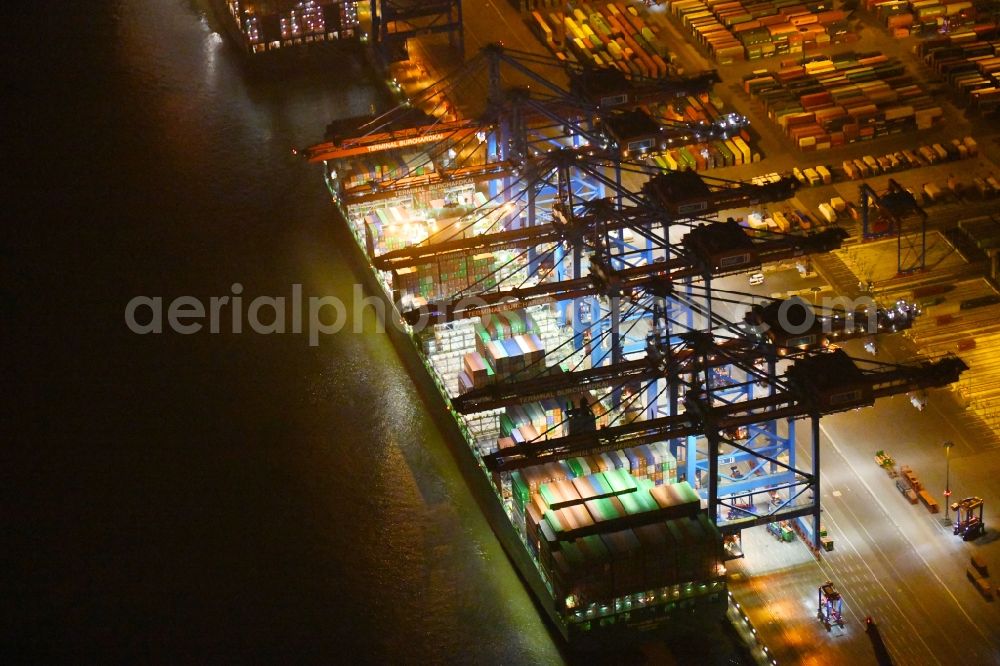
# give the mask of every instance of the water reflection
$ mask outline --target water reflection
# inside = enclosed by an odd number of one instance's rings
[[[74,309],[72,345],[53,346],[33,371],[60,386],[59,419],[38,420],[73,442],[45,467],[56,477],[52,488],[73,488],[73,501],[62,505],[51,494],[45,520],[35,521],[30,562],[41,589],[16,596],[22,612],[10,634],[29,644],[130,659],[168,652],[230,659],[293,654],[322,661],[551,663],[560,659],[538,613],[482,517],[429,415],[385,336],[344,333],[310,349],[302,337],[241,335],[133,336],[123,329],[122,307],[135,294],[214,296],[240,281],[248,295],[286,294],[296,281],[309,293],[349,297],[355,280],[338,253],[333,214],[317,171],[291,158],[290,149],[318,139],[328,118],[363,114],[379,99],[356,62],[282,78],[250,78],[235,49],[219,38],[216,18],[206,2],[165,1],[104,5],[66,3],[66,44],[75,62],[30,89],[43,92],[51,141],[77,161],[49,204],[74,225],[59,241],[74,247],[58,276]],[[45,145],[27,171],[49,172],[59,164]]]

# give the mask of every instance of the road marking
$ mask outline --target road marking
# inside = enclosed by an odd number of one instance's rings
[[[834,527],[855,552],[859,560],[868,573],[867,579],[876,583],[899,614],[910,627],[914,635],[916,635],[927,652],[939,665],[941,662],[929,647],[919,632],[889,592],[874,573],[867,561],[861,554],[852,541],[847,537],[845,532],[839,527],[837,522],[829,512],[825,515],[833,523]],[[852,588],[848,587],[841,593],[847,597],[855,597],[854,593],[846,591]],[[853,609],[854,604],[848,603],[848,609],[857,621],[858,616],[854,614]],[[830,569],[836,572],[837,568],[831,562],[827,562],[824,558]],[[833,578],[828,576],[831,581]]]
[[[518,34],[512,28],[505,15],[495,6],[491,0],[487,0],[487,4],[496,12],[507,28],[508,34],[513,35]],[[518,39],[525,51],[531,52],[532,48],[535,44],[532,42],[526,45],[522,40]]]
[[[948,417],[944,414],[936,403],[938,401],[928,399],[927,402],[944,422],[948,424],[954,432],[952,437],[952,441],[959,440],[959,443],[968,448],[970,453],[975,454],[976,450],[957,429]]]
[[[989,646],[994,644],[965,610],[963,606],[951,590],[938,575],[924,556],[903,531],[893,521],[892,523],[902,537],[917,555],[937,581],[952,599],[957,607],[969,622],[986,641]],[[892,514],[888,510],[879,497],[874,492],[865,479],[860,475],[822,424],[820,428],[834,449],[862,484],[881,509],[886,517],[891,521]],[[867,529],[864,530],[868,534]]]
[[[837,525],[837,521],[833,518],[832,514],[827,514],[838,531],[855,552],[864,565],[871,577],[886,595],[903,618],[920,640],[922,644],[935,661],[942,663],[931,650],[908,616],[902,610],[890,593],[888,589],[883,585],[853,542]],[[871,535],[858,520],[856,515],[845,503],[844,507],[851,515],[856,523],[871,540]],[[889,568],[896,577],[900,578],[899,573],[892,565],[890,560],[876,545],[875,549],[881,554],[888,564]],[[914,595],[922,609],[926,614],[926,609],[919,601],[919,595]],[[835,568],[831,562],[831,568]],[[946,637],[947,632],[943,632]]]

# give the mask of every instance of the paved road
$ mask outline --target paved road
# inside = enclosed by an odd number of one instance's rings
[[[747,532],[743,540],[747,559],[730,567],[750,579],[732,586],[780,663],[827,663],[831,655],[865,657],[868,664],[873,658],[868,638],[860,628],[866,614],[876,617],[887,645],[897,664],[1000,663],[1000,609],[979,597],[964,576],[970,552],[981,552],[994,568],[1000,559],[1000,547],[995,533],[974,544],[963,543],[921,505],[911,505],[896,490],[892,481],[873,461],[874,449],[887,448],[899,461],[910,464],[931,490],[943,488],[943,458],[939,443],[948,437],[954,440],[951,481],[957,495],[974,491],[987,496],[987,508],[1000,501],[996,484],[979,485],[999,471],[995,452],[966,441],[939,413],[949,407],[945,396],[933,396],[926,411],[919,413],[903,398],[894,398],[872,409],[825,418],[823,423],[821,496],[824,510],[824,523],[836,548],[817,562],[802,544],[779,544],[759,528]],[[833,580],[845,598],[847,626],[828,631],[815,619],[816,587],[827,579]],[[986,525],[997,524],[995,508],[986,516]],[[803,466],[809,459],[808,447],[799,446]]]
[[[919,413],[904,395],[882,401],[874,408],[827,417],[823,420],[821,496],[825,523],[836,549],[818,562],[804,545],[778,543],[761,528],[744,532],[746,559],[732,564],[734,592],[780,663],[841,663],[850,659],[872,664],[874,654],[868,637],[860,628],[866,615],[877,617],[887,647],[897,664],[1000,663],[1000,609],[981,598],[964,576],[970,553],[980,552],[995,568],[1000,560],[1000,540],[994,532],[972,544],[962,542],[940,523],[943,514],[932,515],[921,505],[911,506],[872,459],[877,448],[889,450],[901,464],[909,464],[943,506],[944,472],[942,441],[953,440],[950,482],[956,496],[981,495],[986,501],[986,525],[997,525],[1000,518],[1000,460],[993,441],[980,438],[958,423],[959,407],[950,390],[932,391],[927,408]],[[835,581],[845,598],[847,625],[826,630],[816,619],[816,588],[827,579]],[[803,280],[788,270],[768,274],[766,291],[797,288],[796,283],[815,285],[823,280]],[[883,342],[879,360],[889,362],[913,357],[913,348],[900,338]],[[802,428],[798,455],[802,468],[810,466],[810,449]],[[857,282],[844,266],[832,277],[840,284]],[[857,340],[844,345],[854,357],[869,358]],[[731,283],[740,277],[719,282],[732,289],[747,289]],[[823,257],[826,276],[830,257]]]

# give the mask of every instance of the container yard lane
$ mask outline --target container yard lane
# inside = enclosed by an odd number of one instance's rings
[[[933,418],[913,419],[913,407],[901,399],[858,414],[830,417],[823,427],[823,522],[836,547],[817,561],[801,542],[780,543],[761,528],[744,531],[743,546],[747,559],[731,563],[731,587],[780,663],[841,663],[849,658],[867,660],[873,655],[864,627],[865,616],[875,618],[896,664],[1000,663],[1000,616],[994,606],[981,598],[964,577],[970,553],[996,553],[995,540],[973,546],[962,542],[921,506],[910,506],[882,470],[872,463],[871,442],[922,440],[962,436]],[[827,630],[816,618],[817,585],[831,579],[844,597],[845,625]],[[878,437],[882,429],[895,429],[897,438]],[[976,455],[970,446],[959,455]],[[798,453],[808,461],[807,446]],[[953,469],[953,487],[959,483]]]
[[[874,461],[875,450],[887,449],[898,463],[913,468],[940,503],[945,485],[942,441],[953,441],[950,482],[956,496],[978,495],[986,499],[988,525],[997,523],[1000,498],[995,481],[1000,465],[995,459],[996,437],[980,438],[962,420],[960,408],[951,391],[932,391],[924,411],[917,411],[906,396],[883,400],[873,408],[830,416],[823,421],[822,520],[836,547],[818,561],[801,542],[779,543],[762,528],[743,531],[743,548],[747,559],[730,562],[731,588],[780,663],[834,663],[873,656],[871,644],[863,629],[865,616],[872,615],[896,664],[1000,663],[1000,611],[981,597],[965,577],[970,555],[976,552],[992,562],[1000,553],[999,539],[986,537],[973,544],[964,543],[942,524],[942,513],[932,514],[921,504],[911,505],[897,489],[894,481]],[[845,599],[845,626],[828,629],[817,620],[817,587],[827,580],[833,581]],[[776,298],[825,283],[822,278],[802,279],[792,270],[766,271],[766,283],[752,290]],[[879,360],[890,362],[913,358],[915,351],[907,340],[888,337],[881,343]],[[857,277],[841,264],[837,293],[856,291]],[[720,289],[746,290],[743,276],[719,281]],[[868,356],[860,340],[844,344],[847,351],[860,359]],[[809,465],[810,445],[801,435],[798,450],[802,465]],[[723,317],[738,317],[737,306],[719,305]],[[816,262],[828,276],[829,262]]]
[[[957,497],[975,494],[998,502],[996,486],[966,473],[971,459],[989,467],[991,449],[952,425],[945,411],[953,408],[947,393],[930,396],[928,408],[918,413],[907,400],[899,398],[868,412],[830,417],[823,427],[830,441],[824,460],[825,502],[830,529],[844,536],[865,564],[884,567],[868,580],[888,582],[889,597],[944,663],[956,658],[963,663],[990,663],[1000,659],[1000,612],[980,597],[965,576],[970,554],[979,553],[990,558],[997,554],[996,539],[985,538],[970,544],[953,535],[950,526],[942,525],[941,514],[930,514],[922,504],[912,505],[896,489],[894,481],[873,462],[874,449],[891,447],[894,458],[917,472],[929,492],[943,503],[944,473],[942,441],[955,442],[952,462],[964,461],[953,466],[950,480]],[[911,648],[907,633],[903,630],[897,638]],[[840,559],[831,553],[826,559],[835,568]],[[876,594],[871,601],[885,605],[885,596]],[[893,634],[888,628],[884,633],[889,641]],[[987,521],[998,515],[994,508]]]

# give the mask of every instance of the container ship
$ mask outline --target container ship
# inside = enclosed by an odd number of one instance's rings
[[[496,308],[477,316],[423,326],[406,321],[404,312],[449,295],[488,293],[537,280],[528,275],[540,262],[527,260],[520,250],[492,246],[482,251],[472,248],[476,238],[500,237],[519,203],[499,195],[503,179],[511,175],[508,162],[495,158],[493,131],[457,118],[450,103],[422,111],[420,100],[411,100],[401,112],[386,118],[356,118],[333,123],[328,129],[328,141],[304,151],[311,162],[324,164],[325,182],[350,234],[349,250],[370,288],[383,297],[389,312],[385,327],[443,425],[458,459],[506,552],[559,632],[576,648],[606,643],[611,636],[625,639],[666,628],[680,633],[722,621],[728,605],[722,535],[703,510],[701,498],[689,482],[679,479],[676,455],[664,440],[592,454],[555,456],[547,462],[510,468],[492,463],[524,443],[552,441],[638,418],[638,412],[617,405],[609,392],[577,388],[461,414],[455,400],[523,379],[566,371],[591,360],[567,314],[567,302]],[[392,263],[396,254],[427,248],[429,258]],[[462,246],[456,254],[436,255],[437,247]],[[546,272],[556,274],[550,257]]]
[[[213,0],[213,4],[229,36],[242,52],[256,59],[273,59],[280,53],[301,52],[353,42],[359,35],[358,3],[354,0]]]
[[[435,265],[432,270],[383,271],[377,268],[379,253],[439,237],[488,208],[488,193],[473,182],[444,182],[389,199],[367,200],[352,197],[350,176],[330,165],[325,171],[327,184],[351,235],[347,248],[370,289],[384,298],[388,312],[385,327],[433,410],[445,417],[439,421],[500,542],[558,631],[572,646],[584,649],[666,628],[681,633],[722,621],[728,604],[722,535],[703,510],[699,496],[687,481],[678,481],[677,460],[665,442],[567,458],[508,472],[492,470],[485,460],[519,444],[563,437],[582,430],[600,428],[630,416],[585,389],[466,416],[459,413],[452,400],[463,394],[514,378],[545,362],[546,351],[566,346],[573,336],[551,306],[530,306],[424,328],[409,326],[400,313],[409,305],[476,282],[492,286],[491,272],[516,256],[511,250],[483,253]],[[433,181],[434,171],[413,176]]]

